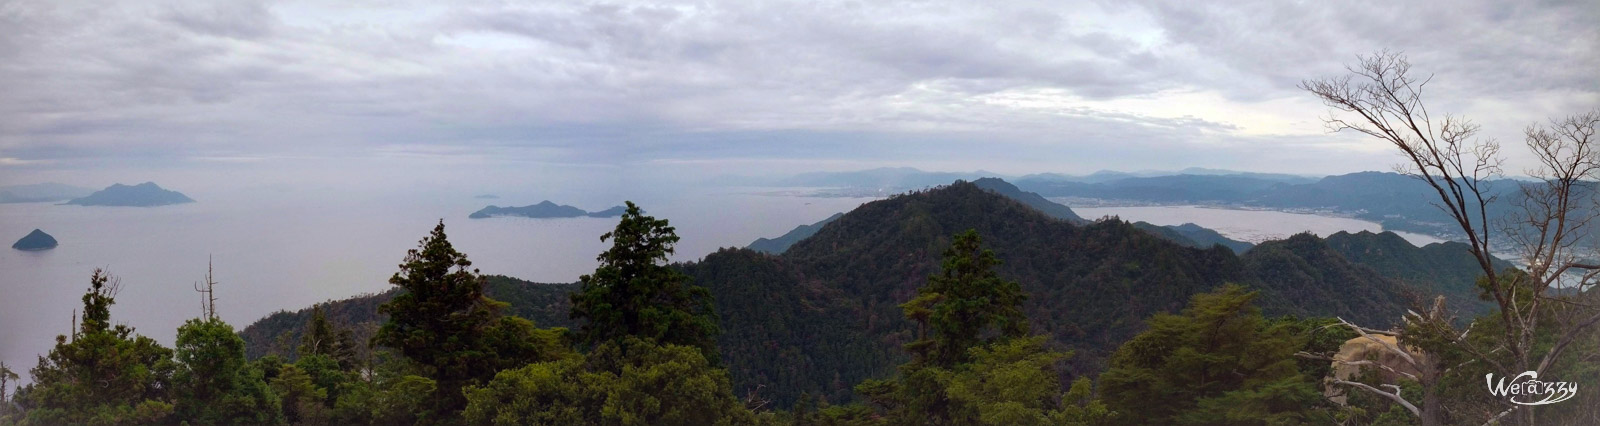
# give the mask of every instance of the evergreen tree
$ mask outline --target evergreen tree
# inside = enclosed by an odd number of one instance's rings
[[[939,273],[929,277],[928,283],[918,289],[918,297],[902,305],[906,317],[917,322],[924,331],[922,337],[906,346],[920,364],[947,368],[970,359],[969,350],[995,341],[1025,336],[1028,332],[1028,324],[1021,305],[1026,297],[1018,282],[1001,279],[993,269],[1001,264],[992,251],[982,248],[982,240],[974,229],[956,235],[951,245],[945,252]]]
[[[208,319],[191,319],[178,329],[175,351],[177,364],[174,379],[175,408],[179,419],[198,424],[274,424],[282,421],[279,411],[278,399],[266,385],[261,372],[247,367],[244,350],[244,342],[227,323],[213,317]]]
[[[433,410],[438,418],[448,417],[465,405],[466,401],[459,390],[465,385],[486,382],[499,370],[549,358],[560,352],[547,346],[558,331],[538,330],[529,321],[512,317],[501,317],[498,312],[507,305],[484,295],[485,280],[476,269],[468,270],[472,263],[448,242],[442,219],[429,235],[419,242],[419,248],[410,250],[400,271],[390,277],[390,283],[404,290],[379,308],[379,312],[390,316],[373,338],[373,344],[393,348],[403,356],[419,365],[431,380]]]
[[[317,424],[327,424],[331,421],[332,413],[325,403],[328,397],[327,389],[316,385],[309,374],[294,365],[285,365],[271,382],[270,386],[281,399],[282,410],[285,418],[290,424],[302,425]]]
[[[971,349],[972,361],[949,372],[945,393],[968,411],[961,422],[985,425],[1073,425],[1098,424],[1108,419],[1110,414],[1103,404],[1091,399],[1088,379],[1079,377],[1064,396],[1056,365],[1073,354],[1048,350],[1045,345],[1048,340],[1047,336],[1031,336]]]
[[[716,363],[717,357],[714,336],[717,332],[710,291],[693,284],[688,276],[664,265],[679,238],[667,220],[643,215],[639,207],[630,201],[615,230],[602,235],[601,241],[611,240],[614,245],[596,258],[601,263],[593,274],[580,276],[580,290],[572,296],[571,318],[586,320],[579,332],[581,342],[592,347],[607,342],[620,342],[629,335],[663,344],[683,345],[698,348],[705,357]]]
[[[19,398],[28,409],[24,421],[33,424],[143,424],[167,422],[174,408],[167,401],[173,367],[170,350],[143,336],[136,335],[133,328],[123,325],[111,326],[109,310],[119,289],[118,283],[102,270],[96,269],[91,278],[91,286],[83,297],[84,309],[79,327],[71,336],[57,336],[55,346],[31,372],[35,382],[19,392]]]
[[[468,270],[471,265],[465,254],[456,251],[448,240],[442,219],[427,238],[420,240],[418,249],[409,250],[400,270],[388,282],[404,290],[379,308],[380,313],[390,316],[374,338],[374,344],[393,348],[407,358],[423,366],[436,384],[434,408],[452,412],[464,404],[458,389],[474,379],[485,379],[495,371],[486,362],[492,355],[485,346],[484,334],[503,305],[483,295],[484,282],[476,269]]]
[[[484,387],[469,387],[465,391],[470,402],[463,414],[470,424],[628,425],[743,425],[756,423],[756,416],[734,399],[726,370],[713,366],[701,354],[698,348],[676,345],[663,345],[630,336],[619,342],[603,343],[587,356],[574,356],[558,361],[538,363],[502,372]]]
[[[1306,348],[1308,336],[1300,332],[1307,328],[1297,320],[1267,321],[1252,303],[1257,294],[1236,285],[1226,285],[1213,292],[1195,295],[1181,315],[1157,314],[1149,320],[1149,329],[1123,344],[1111,358],[1110,369],[1100,376],[1103,399],[1125,424],[1254,424],[1333,423],[1335,410],[1319,390],[1320,377],[1302,374],[1295,353]]]
[[[347,370],[353,369],[358,362],[353,335],[350,330],[336,327],[328,320],[320,305],[315,305],[313,309],[313,314],[298,350],[299,356],[318,355],[326,356],[338,362],[340,369]]]
[[[1017,282],[1000,279],[993,269],[1001,263],[991,250],[983,249],[981,238],[974,229],[956,235],[944,254],[941,271],[929,277],[927,284],[919,288],[917,297],[901,306],[905,316],[919,325],[920,338],[904,346],[913,356],[912,361],[900,367],[898,381],[868,380],[857,387],[857,391],[888,412],[892,424],[976,424],[988,412],[990,419],[1022,421],[1028,414],[1016,414],[1016,410],[1034,410],[1041,418],[1055,404],[1040,405],[1060,392],[1059,382],[1045,391],[1029,393],[1019,399],[1013,395],[979,395],[977,383],[997,379],[969,364],[978,356],[990,357],[994,350],[1012,348],[999,353],[1023,357],[990,359],[994,363],[1020,363],[1024,365],[993,368],[1031,369],[1028,379],[1015,382],[1039,383],[1046,378],[1053,379],[1053,365],[1065,356],[1043,350],[1042,339],[1026,339],[1033,344],[1013,348],[1003,345],[1028,334],[1027,319],[1020,308],[1026,296]],[[993,407],[1004,407],[1013,414],[998,414]]]

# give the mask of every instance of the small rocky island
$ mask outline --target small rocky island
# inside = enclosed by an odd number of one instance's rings
[[[85,197],[73,199],[65,203],[71,205],[94,206],[129,206],[148,207],[187,203],[191,203],[195,201],[179,192],[163,189],[151,181],[136,185],[114,184],[102,190],[93,193]]]
[[[621,206],[616,206],[602,211],[590,212],[572,206],[556,204],[547,200],[537,204],[518,207],[502,207],[491,205],[471,214],[469,218],[477,219],[497,217],[558,218],[590,217],[599,218],[619,217],[627,210]]]
[[[34,229],[32,232],[15,242],[12,246],[13,249],[28,251],[35,251],[52,249],[58,245],[58,241],[48,234],[38,229]]]

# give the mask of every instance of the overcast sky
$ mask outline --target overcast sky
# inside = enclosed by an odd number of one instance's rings
[[[1432,109],[1468,116],[1520,153],[1522,127],[1545,118],[1590,110],[1600,102],[1600,2],[1580,1],[1343,1],[1021,1],[568,2],[512,4],[467,1],[215,2],[211,5],[0,0],[0,179],[20,184],[90,170],[116,169],[132,182],[142,170],[288,169],[299,163],[433,164],[441,167],[650,168],[708,173],[790,172],[904,166],[953,171],[984,169],[1014,174],[1207,167],[1318,174],[1387,169],[1399,159],[1379,141],[1325,132],[1318,118],[1329,111],[1295,86],[1304,79],[1339,75],[1354,56],[1386,48],[1406,52],[1418,72],[1436,74],[1427,94]]]

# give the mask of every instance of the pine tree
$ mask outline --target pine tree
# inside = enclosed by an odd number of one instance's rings
[[[586,320],[579,332],[580,341],[592,347],[607,342],[619,342],[629,335],[662,344],[684,345],[698,348],[706,358],[714,362],[718,359],[714,338],[717,331],[710,292],[704,288],[693,284],[687,275],[664,265],[679,238],[667,220],[643,215],[641,209],[630,201],[616,229],[601,236],[602,241],[612,240],[613,246],[598,256],[600,265],[593,274],[580,276],[580,289],[572,297],[571,318]]]
[[[487,379],[495,372],[486,362],[493,356],[485,347],[484,334],[504,304],[494,301],[483,294],[484,280],[476,269],[468,270],[472,263],[447,240],[442,219],[429,235],[419,242],[419,249],[410,249],[399,271],[388,281],[404,291],[379,307],[379,312],[389,316],[373,339],[374,344],[396,349],[401,355],[421,365],[436,382],[435,408],[444,411],[458,410],[465,402],[458,389],[474,379]]]
[[[929,277],[927,284],[918,289],[918,297],[902,305],[907,318],[917,322],[924,331],[920,339],[905,346],[924,365],[947,368],[970,359],[969,349],[997,341],[1028,335],[1028,322],[1020,304],[1027,298],[1017,282],[1001,279],[994,270],[1001,263],[990,249],[982,249],[982,240],[974,229],[955,235],[951,247],[945,250],[940,272]]]
[[[170,350],[143,336],[134,335],[134,328],[123,325],[112,326],[109,307],[114,304],[120,285],[108,274],[97,268],[91,278],[91,286],[83,297],[84,308],[81,320],[72,336],[57,336],[55,346],[31,372],[34,382],[19,392],[27,411],[25,421],[34,424],[116,424],[165,422],[173,412],[173,405],[167,402],[173,368]]]
[[[351,330],[335,327],[327,318],[320,305],[315,305],[313,309],[313,316],[307,325],[305,334],[297,351],[300,356],[319,355],[325,356],[338,362],[340,369],[351,370],[356,366],[358,360]]]
[[[869,380],[858,386],[856,390],[887,411],[891,424],[968,424],[978,422],[984,415],[984,406],[1015,405],[1025,402],[1012,399],[991,400],[974,396],[973,385],[964,386],[953,380],[961,369],[970,369],[974,356],[993,346],[1028,336],[1027,319],[1020,308],[1026,296],[1018,283],[1000,278],[994,270],[1000,263],[992,251],[982,248],[982,240],[974,229],[956,235],[944,255],[940,272],[929,277],[928,283],[918,289],[918,297],[901,305],[905,317],[919,324],[919,339],[904,346],[913,356],[912,361],[901,366],[898,381]],[[1026,362],[1013,360],[1035,370],[1031,375],[1034,379],[1049,377],[1050,367],[1065,355],[1043,351],[1041,339],[1028,340],[1034,344],[1021,346],[1031,351],[1013,350],[1007,354],[1019,354]],[[1058,382],[1053,391],[1030,396],[1033,400],[1060,393]],[[1031,401],[1041,417],[1049,407],[1038,406],[1039,401]],[[989,415],[999,419],[1015,419],[1027,416]],[[974,372],[975,381],[989,380]]]
[[[419,248],[410,250],[398,272],[391,277],[390,283],[404,290],[379,308],[379,312],[389,317],[373,338],[373,345],[391,347],[421,368],[433,383],[433,417],[442,418],[452,416],[467,403],[460,390],[465,385],[488,382],[497,371],[559,356],[562,351],[552,346],[561,342],[552,335],[560,331],[538,329],[528,320],[498,314],[507,304],[488,298],[484,292],[485,280],[476,269],[467,269],[472,264],[463,253],[456,251],[446,237],[442,219],[429,235],[419,242]]]

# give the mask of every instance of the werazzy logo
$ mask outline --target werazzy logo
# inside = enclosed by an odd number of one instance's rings
[[[1538,374],[1534,371],[1527,371],[1511,378],[1509,382],[1503,377],[1496,383],[1493,373],[1486,374],[1485,378],[1489,391],[1492,395],[1508,398],[1509,402],[1521,405],[1545,405],[1564,401],[1575,396],[1578,388],[1576,382],[1548,382],[1538,380]]]

